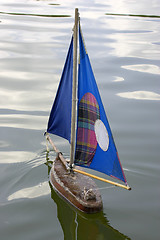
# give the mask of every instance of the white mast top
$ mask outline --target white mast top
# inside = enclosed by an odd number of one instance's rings
[[[77,106],[77,51],[78,29],[78,25],[79,17],[78,8],[76,8],[75,11],[75,21],[73,37],[73,74],[72,91],[72,107],[71,124],[71,141],[70,158],[70,167],[71,169],[74,162],[75,152],[76,132],[76,118],[77,112],[76,114]]]

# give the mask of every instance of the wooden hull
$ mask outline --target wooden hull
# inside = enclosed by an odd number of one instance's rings
[[[89,177],[88,177],[76,172],[72,173],[68,172],[59,158],[56,158],[51,169],[50,174],[50,181],[54,189],[65,199],[71,204],[75,207],[79,209],[81,211],[88,213],[93,213],[100,212],[103,208],[101,196],[94,181]]]

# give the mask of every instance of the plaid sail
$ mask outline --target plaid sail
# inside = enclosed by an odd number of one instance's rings
[[[94,128],[95,121],[100,118],[99,107],[99,106],[96,99],[93,94],[89,93],[86,93],[82,98],[80,102],[79,101],[78,114],[78,124],[77,137],[77,141],[75,157],[75,164],[76,162],[80,165],[85,165],[89,166],[95,154],[97,146],[97,142],[95,133]]]

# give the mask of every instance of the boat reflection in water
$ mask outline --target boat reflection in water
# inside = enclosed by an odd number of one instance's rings
[[[77,240],[75,239],[95,240],[102,239],[100,240],[105,240],[107,239],[112,240],[131,239],[126,236],[115,229],[109,225],[109,222],[106,217],[103,211],[93,214],[87,214],[80,211],[63,199],[56,193],[52,186],[50,182],[49,181],[49,185],[51,189],[51,198],[53,199],[57,206],[57,216],[63,230],[64,236],[64,240]],[[52,165],[52,161],[50,161],[49,157],[47,152],[46,157],[46,163],[45,163],[48,167],[48,175],[49,175]]]

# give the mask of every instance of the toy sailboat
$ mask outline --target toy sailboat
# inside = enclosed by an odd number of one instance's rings
[[[73,33],[62,75],[56,96],[52,108],[49,119],[46,137],[58,154],[56,159],[53,164],[50,174],[50,181],[56,191],[73,205],[82,211],[89,213],[97,212],[102,210],[102,200],[95,183],[92,178],[96,178],[127,189],[131,189],[128,185],[119,159],[118,154],[107,118],[104,109],[98,89],[91,66],[87,51],[85,46],[80,24],[78,9],[75,9],[75,21]],[[69,141],[71,146],[70,151],[70,159],[68,163],[56,147],[49,136],[49,133],[57,135]],[[101,172],[118,179],[124,182],[124,184],[113,182],[88,173],[81,170],[81,167],[89,168]],[[78,31],[79,33],[79,48],[78,81],[77,80],[77,59]]]

